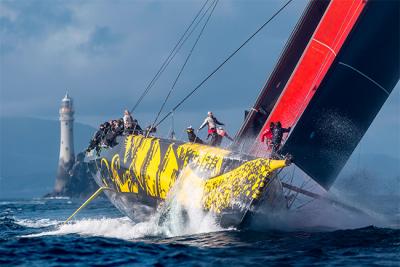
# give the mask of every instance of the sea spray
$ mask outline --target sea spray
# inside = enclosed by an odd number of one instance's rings
[[[157,213],[159,226],[163,229],[163,233],[167,236],[173,236],[193,234],[222,230],[217,224],[215,216],[209,212],[204,211],[202,206],[203,190],[203,182],[196,173],[190,166],[187,166],[181,173],[173,188],[171,190],[166,200],[159,209]]]
[[[298,207],[293,207],[290,209],[277,211],[272,213],[266,212],[260,212],[254,215],[253,223],[250,228],[257,231],[268,231],[272,229],[287,231],[330,231],[342,229],[355,229],[372,225],[380,227],[398,228],[398,222],[396,223],[395,216],[385,214],[381,214],[377,212],[348,201],[341,197],[337,199],[351,207],[355,207],[356,209],[351,209],[320,199],[311,199],[304,196],[297,196],[297,198],[302,198],[301,203],[304,203]],[[334,199],[332,195],[328,193],[325,197]],[[336,197],[338,197],[336,192]]]
[[[57,235],[78,234],[84,236],[98,236],[130,240],[148,237],[170,237],[188,235],[219,231],[223,229],[218,226],[215,216],[203,210],[201,203],[203,195],[203,190],[202,181],[188,165],[181,173],[166,199],[159,207],[156,212],[146,218],[140,218],[139,222],[133,221],[127,217],[115,218],[107,218],[85,219],[76,220],[66,224],[61,222],[50,230],[46,227],[46,231],[29,235],[24,237],[35,237],[49,235]],[[54,223],[52,220],[49,225]]]

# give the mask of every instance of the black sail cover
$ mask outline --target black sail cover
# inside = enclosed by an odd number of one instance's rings
[[[283,154],[288,153],[294,156],[295,164],[326,189],[330,187],[367,130],[399,80],[399,33],[400,1],[368,1],[360,17],[307,108],[298,121],[282,149]]]

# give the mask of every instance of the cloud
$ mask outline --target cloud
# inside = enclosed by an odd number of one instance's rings
[[[180,35],[201,6],[202,2],[115,1],[42,1],[29,2],[17,1],[2,1],[1,32],[1,63],[0,67],[3,78],[0,85],[1,103],[0,112],[15,114],[20,110],[38,116],[47,116],[54,113],[58,109],[59,99],[68,89],[76,99],[80,113],[87,116],[112,114],[127,106],[132,106],[169,52]],[[171,104],[177,101],[214,68],[280,5],[280,1],[247,5],[241,2],[225,2],[221,1],[185,71],[171,100]],[[210,108],[217,105],[221,108],[234,104],[244,107],[250,105],[273,65],[285,40],[296,21],[295,17],[280,30],[272,28],[242,52],[214,78],[204,86],[204,90],[194,97],[198,99],[205,99],[211,90],[222,95],[233,94],[230,101],[219,102],[215,97],[210,98]],[[179,69],[189,48],[190,42],[176,58],[159,82],[140,107],[143,112],[150,112],[160,105]],[[189,110],[203,110],[202,105],[194,101],[184,107]],[[254,88],[252,93],[244,92],[242,88]],[[17,103],[30,102],[21,109]],[[291,10],[299,16],[301,10]],[[49,103],[43,106],[43,101]]]
[[[167,55],[203,3],[202,1],[75,1],[44,0],[22,1],[4,1],[0,1],[0,115],[32,116],[57,118],[60,101],[68,89],[75,101],[77,118],[95,118],[96,123],[119,115],[123,109],[132,107]],[[250,108],[277,61],[283,47],[308,1],[295,1],[245,47],[178,110],[176,116],[186,124],[195,124],[203,119],[204,112],[210,109],[216,112],[228,123],[230,132],[236,130],[242,122],[244,110]],[[169,110],[217,66],[282,5],[282,0],[268,1],[220,1],[181,78],[165,109]],[[182,50],[139,107],[136,114],[149,122],[160,106],[180,68],[193,41],[192,39]],[[398,107],[400,101],[398,85],[393,93],[396,97],[389,99],[388,105]],[[398,116],[386,111],[383,120],[387,123],[398,123]]]
[[[1,49],[2,52],[10,52],[14,49],[22,48],[27,42],[39,40],[56,31],[57,31],[73,22],[72,12],[58,1],[53,1],[51,2],[34,0],[32,1],[2,1],[0,4],[0,10],[2,10],[0,14],[1,43],[5,50]]]
[[[112,47],[117,43],[120,41],[121,37],[118,35],[112,32],[109,27],[104,26],[102,27],[97,26],[91,33],[86,43],[80,45],[80,49],[81,49],[86,52],[93,54],[99,54],[107,52],[110,52],[110,47]]]

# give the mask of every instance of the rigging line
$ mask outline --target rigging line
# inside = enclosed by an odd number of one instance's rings
[[[193,51],[192,51],[196,45],[196,44],[202,33],[204,31],[205,25],[204,25],[201,30],[197,39],[185,62],[174,83],[161,108],[154,121],[150,126],[151,128],[155,127],[154,125],[159,117],[165,104],[173,90],[179,78],[179,77],[183,70],[189,58]],[[186,36],[185,40],[181,43],[179,47],[175,52],[171,59],[170,60],[174,58],[186,41],[192,34],[196,29],[200,22],[202,21],[212,7],[212,12],[213,12],[215,8],[215,3],[220,0],[214,0],[211,4],[202,15],[198,21],[197,21],[195,26],[192,29],[190,33]],[[209,17],[206,20],[206,24],[208,23]],[[212,14],[211,12],[210,15]]]
[[[186,58],[184,63],[181,68],[177,76],[174,81],[172,86],[165,99],[154,121],[152,125],[153,126],[155,125],[169,98],[175,88],[176,85],[188,62],[190,58],[206,27],[217,5],[219,0],[214,0],[214,1],[211,5],[206,11],[206,13],[208,12],[211,7],[213,7],[212,8],[209,14],[194,43],[189,53]]]
[[[173,60],[180,50],[185,43],[190,37],[192,34],[197,28],[200,23],[203,19],[207,13],[207,11],[212,7],[212,3],[207,9],[208,10],[204,12],[201,17],[196,23],[191,30],[189,34],[186,35],[185,39],[181,42],[179,46],[175,51],[161,71],[161,72],[155,80],[151,87],[151,88],[148,89],[148,91],[153,87],[156,82],[157,81],[168,66],[171,61]]]
[[[209,79],[217,72],[221,69],[223,65],[229,61],[232,57],[252,39],[268,24],[282,11],[294,0],[289,0],[278,10],[260,27],[243,43],[232,53],[215,69],[205,78],[187,95],[169,112],[156,124],[156,128],[159,125],[169,116],[190,97]]]
[[[207,4],[210,0],[206,0],[205,2],[185,31],[180,38],[174,47],[170,52],[168,56],[164,61],[160,68],[159,68],[157,72],[150,82],[146,87],[144,91],[139,98],[131,110],[131,114],[134,111],[141,102],[150,89],[151,89],[159,77],[160,76],[176,54],[175,51],[179,51],[179,49],[183,46],[179,44],[186,42],[187,38],[185,39],[184,39],[187,34]],[[188,36],[190,36],[193,31],[191,32],[190,32]],[[199,23],[197,23],[194,28],[196,28],[198,24]]]
[[[195,20],[196,22],[196,20],[198,16],[202,11],[202,10],[209,0],[206,1],[206,2],[195,18],[180,39],[173,49],[171,51],[169,55],[164,62],[156,74],[148,85],[145,90],[140,97],[133,108],[132,109],[131,111],[132,113],[141,102],[163,73],[173,59],[193,32],[197,27],[200,21],[201,21],[205,14],[203,14],[201,19],[197,21],[197,22],[189,34],[186,34],[192,25]],[[186,37],[182,42],[182,38],[186,36]]]

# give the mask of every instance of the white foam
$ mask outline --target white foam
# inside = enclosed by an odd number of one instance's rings
[[[59,196],[55,196],[51,197],[46,197],[43,199],[50,200],[69,200],[70,198],[71,197]]]
[[[203,222],[203,227],[197,228],[198,223],[189,223],[188,227],[181,225],[178,216],[168,216],[168,218],[175,218],[171,221],[166,222],[162,225],[158,225],[159,214],[150,217],[148,221],[137,223],[135,223],[127,217],[115,218],[87,219],[83,219],[71,222],[71,223],[57,225],[55,230],[47,231],[41,233],[28,235],[23,237],[35,237],[53,235],[57,235],[78,234],[84,236],[98,236],[110,238],[115,238],[127,240],[148,237],[161,236],[168,237],[192,234],[204,232],[209,232],[212,230],[218,230],[215,228],[206,228],[204,222],[208,220],[199,220],[199,222]],[[35,225],[34,222],[28,222],[20,222],[20,224],[31,225]],[[44,221],[40,222],[38,221],[36,225],[46,225]],[[52,225],[49,221],[47,225]]]
[[[204,212],[201,206],[201,200],[203,193],[202,186],[195,186],[194,179],[198,178],[191,172],[178,180],[163,205],[151,216],[141,222],[136,223],[127,217],[115,218],[87,219],[76,220],[70,223],[57,225],[56,229],[36,234],[29,235],[24,237],[34,237],[50,235],[57,235],[78,234],[84,236],[99,236],[129,240],[146,237],[155,236],[169,237],[187,235],[218,231],[222,230],[217,224],[213,215]],[[45,225],[53,222],[44,220],[35,221],[19,221],[27,226],[40,225]]]
[[[24,200],[6,201],[2,201],[1,200],[0,205],[13,205],[17,204],[22,205],[28,205],[32,204],[37,205],[42,205],[46,204],[46,202],[35,199],[31,200]]]
[[[17,224],[26,227],[35,228],[39,228],[53,226],[59,224],[59,221],[55,220],[45,219],[34,220],[28,219],[16,219],[15,222]]]
[[[34,237],[52,235],[57,235],[78,234],[84,236],[99,236],[112,238],[127,239],[132,239],[142,237],[148,234],[146,227],[141,227],[140,224],[134,224],[131,220],[126,217],[121,218],[113,218],[91,219],[84,219],[65,224],[59,224],[55,230],[24,236],[27,237]]]

